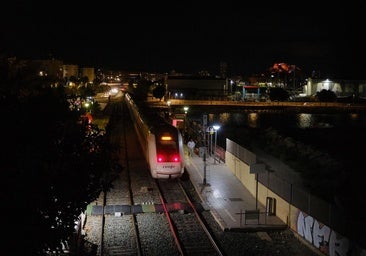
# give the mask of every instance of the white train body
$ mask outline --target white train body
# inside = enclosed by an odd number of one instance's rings
[[[160,179],[178,178],[182,176],[185,168],[184,157],[183,139],[179,130],[161,117],[151,112],[151,109],[142,113],[140,108],[136,105],[130,95],[126,93],[125,97],[134,125],[137,134],[143,151],[143,153],[149,166],[150,172],[153,178]]]

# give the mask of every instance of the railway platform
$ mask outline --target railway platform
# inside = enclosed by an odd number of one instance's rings
[[[258,202],[255,197],[244,186],[240,181],[229,169],[225,163],[218,161],[211,157],[207,157],[205,162],[203,158],[197,155],[190,157],[186,151],[185,157],[186,165],[186,170],[190,178],[203,202],[203,206],[206,210],[210,210],[217,222],[224,231],[233,231],[237,230],[257,232],[262,231],[280,229],[286,229],[287,225],[279,218],[274,215],[270,215],[266,213],[265,206]]]

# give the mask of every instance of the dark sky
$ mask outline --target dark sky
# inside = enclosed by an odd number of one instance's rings
[[[185,73],[195,73],[203,68],[214,74],[219,74],[219,65],[222,60],[227,63],[233,75],[247,75],[264,72],[275,63],[282,62],[298,66],[305,74],[310,75],[313,70],[322,76],[343,79],[366,79],[366,51],[365,28],[366,20],[363,16],[366,10],[363,1],[357,0],[343,4],[337,3],[327,6],[318,6],[320,1],[291,1],[268,5],[258,1],[257,6],[245,7],[239,0],[237,6],[223,2],[215,6],[205,5],[195,6],[194,2],[176,2],[174,7],[165,4],[147,6],[143,3],[125,5],[123,1],[111,3],[98,2],[90,7],[77,7],[71,3],[57,2],[53,6],[17,1],[1,19],[0,53],[15,55],[21,58],[46,58],[50,55],[67,63],[113,69],[159,72],[168,72],[172,70]]]

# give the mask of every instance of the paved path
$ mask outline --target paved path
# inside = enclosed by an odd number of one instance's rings
[[[231,229],[251,229],[255,230],[278,229],[284,229],[288,226],[277,217],[265,214],[265,206],[256,202],[256,198],[246,189],[240,181],[229,169],[225,163],[219,162],[210,157],[204,162],[202,158],[197,155],[190,157],[186,154],[186,169],[189,174],[191,180],[203,201],[205,207],[210,210],[223,230]],[[250,210],[256,210],[256,204],[259,212],[254,211],[245,218],[244,212]]]

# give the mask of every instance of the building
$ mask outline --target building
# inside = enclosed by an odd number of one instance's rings
[[[63,77],[69,79],[71,77],[73,77],[78,78],[79,76],[79,69],[78,65],[74,65],[66,64],[68,65],[63,65]]]
[[[86,77],[87,77],[89,82],[93,82],[95,78],[95,75],[94,68],[88,67],[84,67],[80,69],[80,76],[81,78]]]
[[[319,79],[313,79],[309,78],[306,85],[304,86],[304,90],[303,92],[304,96],[310,96],[314,95],[322,90],[329,90],[335,93],[337,97],[353,97],[366,98],[366,80],[341,80]]]
[[[167,95],[168,99],[198,99],[209,98],[213,97],[216,98],[220,97],[224,98],[231,93],[231,88],[229,85],[229,80],[222,78],[207,77],[187,76],[167,76],[166,83],[167,91]]]
[[[29,64],[31,66],[35,68],[40,76],[49,76],[61,79],[63,74],[63,62],[59,60],[53,59],[47,59],[43,60],[31,60]]]

